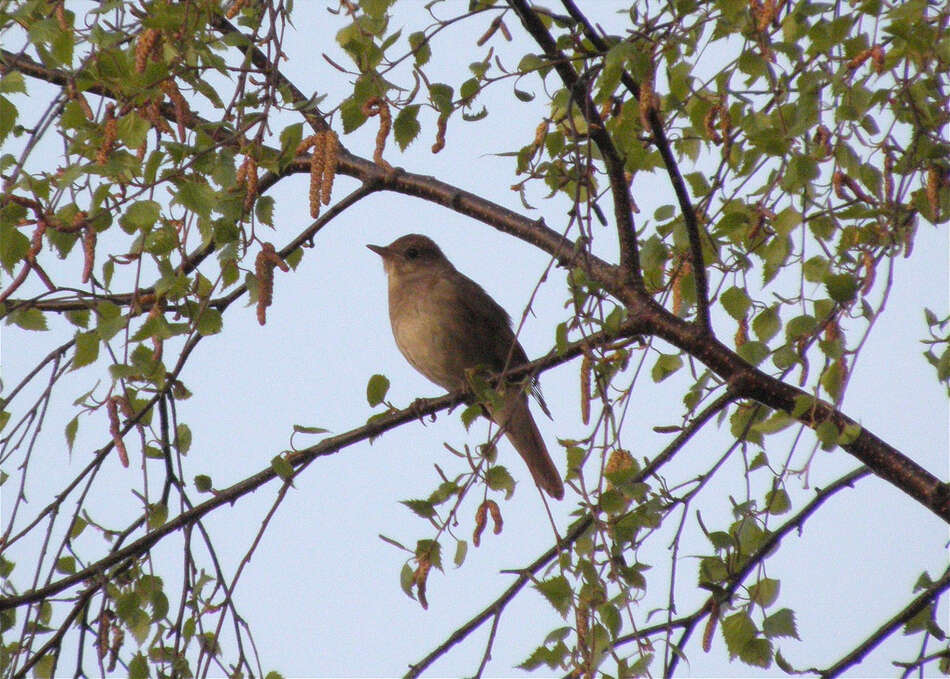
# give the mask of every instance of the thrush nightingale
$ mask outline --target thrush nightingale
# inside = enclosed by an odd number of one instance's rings
[[[387,246],[366,246],[381,256],[388,279],[389,314],[397,347],[412,366],[434,383],[450,391],[468,387],[466,371],[480,367],[497,374],[526,363],[528,358],[512,331],[509,316],[479,285],[455,269],[434,242],[426,236],[409,233]],[[503,399],[485,407],[491,419],[498,424],[526,463],[537,485],[557,500],[563,498],[563,484],[529,409],[527,396],[519,385],[504,383],[498,387]]]

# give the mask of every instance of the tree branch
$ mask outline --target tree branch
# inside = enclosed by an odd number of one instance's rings
[[[656,107],[649,106],[647,118],[655,145],[662,159],[678,202],[690,244],[692,266],[697,296],[697,321],[708,333],[712,332],[709,310],[709,300],[708,285],[702,249],[700,228],[695,210],[673,154],[671,145],[666,135],[665,128]],[[583,27],[585,35],[598,51],[606,53],[609,47],[572,0],[561,0],[569,15]],[[640,87],[625,69],[621,75],[621,81],[636,99],[640,100]]]
[[[557,47],[555,41],[537,15],[524,0],[508,0],[509,5],[519,17],[525,29],[536,41],[557,72],[588,125],[588,132],[601,153],[610,183],[620,250],[620,267],[627,282],[640,291],[643,286],[631,199],[624,169],[624,162],[614,144],[588,92],[589,84],[586,79],[578,76],[570,61]]]
[[[881,626],[856,648],[850,652],[829,668],[819,672],[819,676],[823,679],[829,679],[840,675],[851,667],[861,662],[863,658],[894,632],[937,599],[942,593],[950,589],[950,568],[948,568],[940,579],[927,588],[909,604]]]

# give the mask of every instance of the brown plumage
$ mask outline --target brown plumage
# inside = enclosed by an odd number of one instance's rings
[[[389,311],[393,332],[398,348],[413,367],[431,381],[450,391],[467,387],[466,370],[481,366],[495,374],[527,363],[527,356],[512,331],[509,316],[479,285],[456,270],[433,241],[426,236],[411,234],[398,239],[388,246],[367,246],[382,257],[388,278]],[[519,385],[502,386],[506,395],[502,408],[488,408],[492,420],[499,425],[526,463],[537,485],[557,500],[563,498],[563,484],[529,409],[527,398]]]

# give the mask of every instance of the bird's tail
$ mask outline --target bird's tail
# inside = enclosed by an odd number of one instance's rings
[[[493,412],[493,418],[503,429],[507,437],[528,466],[536,484],[554,498],[560,500],[564,495],[564,488],[560,475],[547,450],[544,442],[529,409],[526,396],[519,392],[508,397],[501,412]]]

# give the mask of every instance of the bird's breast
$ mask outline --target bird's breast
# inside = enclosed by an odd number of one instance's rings
[[[451,299],[439,294],[438,285],[420,285],[409,288],[403,286],[396,290],[390,289],[390,315],[394,337],[398,348],[412,366],[431,381],[450,391],[463,387],[465,382],[464,340],[460,340],[460,334],[465,332],[460,326],[460,320],[453,312],[453,303]]]

